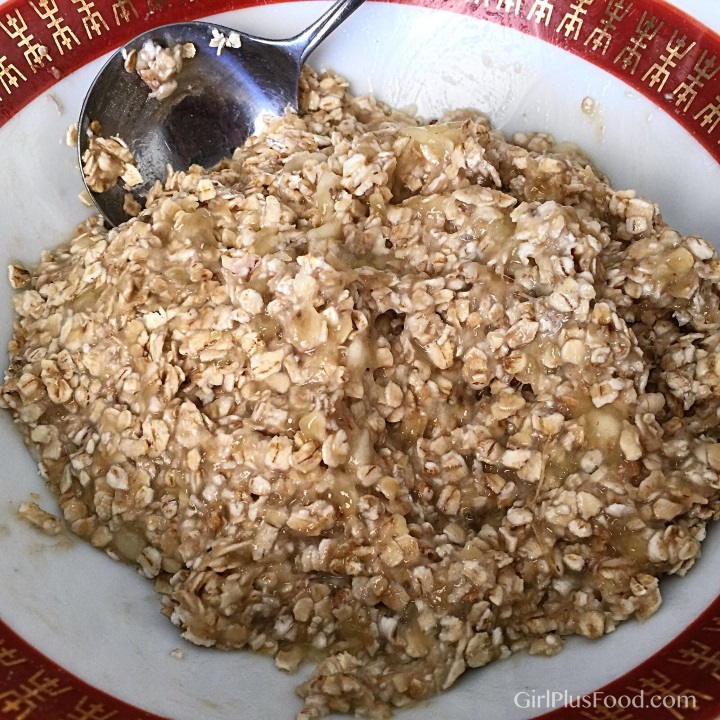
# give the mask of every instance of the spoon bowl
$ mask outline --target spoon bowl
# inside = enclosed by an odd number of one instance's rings
[[[208,169],[229,155],[250,136],[261,128],[264,117],[281,115],[288,109],[297,110],[299,77],[302,63],[321,41],[362,4],[365,0],[339,0],[315,23],[302,33],[288,40],[273,41],[242,33],[218,24],[198,21],[178,23],[158,27],[139,35],[112,56],[98,74],[83,103],[78,126],[78,149],[81,163],[89,144],[91,123],[98,121],[102,137],[118,136],[127,144],[134,157],[143,183],[127,190],[121,181],[104,192],[96,192],[86,185],[88,192],[105,219],[113,226],[130,219],[124,208],[125,195],[129,191],[141,205],[156,180],[165,178],[168,164],[175,169],[184,169],[195,163]],[[176,78],[177,88],[163,100],[149,97],[150,90],[137,73],[126,71],[123,51],[139,50],[148,39],[164,47],[187,43],[195,45],[195,57],[185,60]],[[240,39],[240,48],[225,46],[220,53],[209,43],[218,32],[227,36],[236,32]]]

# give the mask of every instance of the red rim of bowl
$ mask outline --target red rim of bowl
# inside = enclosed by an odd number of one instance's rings
[[[685,13],[661,0],[382,0],[464,14],[530,34],[585,59],[622,80],[670,115],[720,163],[720,86],[715,81],[720,79],[720,36]],[[40,94],[77,69],[153,27],[281,0],[12,0],[0,6],[0,127]],[[662,649],[616,680],[581,698],[534,693],[527,697],[529,711],[556,708],[541,716],[543,720],[686,720],[710,720],[720,716],[720,597],[692,623]],[[134,707],[80,680],[35,649],[0,620],[0,720],[162,720],[159,716]]]

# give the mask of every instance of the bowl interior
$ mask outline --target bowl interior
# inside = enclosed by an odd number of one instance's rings
[[[397,107],[413,106],[428,119],[454,107],[474,107],[485,111],[503,131],[542,130],[581,146],[618,187],[633,188],[658,203],[667,221],[685,234],[699,234],[717,244],[717,208],[720,204],[720,165],[678,124],[650,100],[592,64],[526,34],[449,11],[384,3],[367,3],[310,58],[315,68],[330,67],[349,78],[355,93],[370,93]],[[299,679],[277,673],[269,660],[247,653],[228,653],[189,646],[159,613],[159,605],[150,583],[77,540],[44,537],[16,519],[17,506],[35,492],[46,509],[57,508],[7,415],[0,414],[0,437],[4,466],[0,497],[0,615],[4,621],[45,654],[86,681],[140,707],[181,720],[212,716],[217,720],[245,717],[290,717],[300,706],[292,692]],[[720,591],[720,533],[711,529],[703,557],[685,581],[668,580],[663,583],[664,607],[646,623],[628,623],[597,644],[572,638],[562,654],[549,659],[521,655],[468,675],[443,697],[413,711],[415,720],[434,719],[439,713],[457,720],[476,719],[478,707],[492,708],[498,720],[527,720],[528,710],[516,707],[512,697],[520,690],[547,688],[582,694],[604,684],[659,649],[715,599]],[[90,212],[76,198],[82,187],[74,151],[63,144],[67,126],[76,119],[87,86],[106,58],[100,58],[58,83],[0,129],[0,250],[4,261],[36,262],[41,251],[68,237],[73,226]],[[284,5],[247,8],[214,17],[220,23],[259,35],[279,37],[291,35],[317,17],[324,3],[294,2]],[[11,292],[5,282],[0,286],[0,342],[4,347],[12,334]],[[585,98],[593,99],[593,112],[582,111]],[[175,647],[183,648],[183,660],[169,656]]]

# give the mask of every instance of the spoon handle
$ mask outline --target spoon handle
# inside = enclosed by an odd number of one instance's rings
[[[363,4],[366,0],[337,0],[322,16],[304,31],[287,41],[287,45],[302,64],[318,45],[354,12],[358,8]]]

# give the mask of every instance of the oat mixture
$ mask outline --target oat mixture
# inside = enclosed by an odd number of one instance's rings
[[[568,633],[597,639],[628,618],[647,618],[660,607],[659,575],[685,574],[698,557],[707,521],[719,515],[720,263],[708,241],[680,235],[664,223],[656,206],[630,191],[617,191],[575,150],[557,145],[544,133],[505,138],[476,112],[456,111],[427,126],[370,98],[353,97],[341,77],[303,73],[300,115],[279,119],[210,173],[194,166],[155,186],[141,215],[108,234],[98,220],[84,224],[70,244],[45,254],[37,267],[11,267],[16,320],[2,402],[11,410],[75,533],[155,579],[164,612],[191,642],[227,649],[246,648],[274,656],[279,668],[292,672],[305,660],[317,664],[312,677],[300,687],[303,720],[334,710],[378,717],[447,688],[465,671],[522,650],[547,655],[559,652]]]

